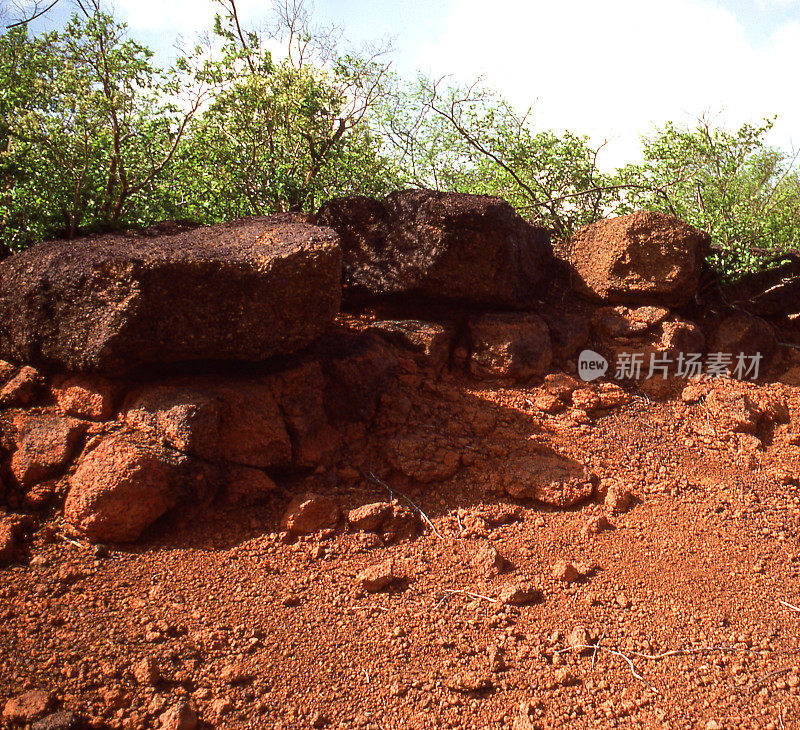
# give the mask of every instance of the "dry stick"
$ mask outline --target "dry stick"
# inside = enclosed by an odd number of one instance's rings
[[[595,662],[596,658],[596,655],[601,643],[605,636],[606,632],[606,627],[604,627],[601,635],[594,647],[592,655],[592,669],[594,669]]]
[[[384,488],[389,492],[390,497],[396,494],[406,500],[420,515],[423,519],[430,527],[434,533],[439,539],[444,540],[443,536],[439,533],[425,512],[407,496],[397,490],[392,489],[390,486],[375,476],[372,472],[367,473],[361,472],[367,479],[375,484]]]
[[[779,599],[779,603],[792,610],[796,612],[800,613],[800,608],[789,603],[785,601]]]
[[[689,649],[682,649],[670,650],[656,655],[633,652],[630,655],[647,660],[659,660],[675,656],[681,656],[697,654],[701,654],[715,652],[736,652],[746,650],[723,645],[718,646],[706,647],[700,647]]]
[[[792,671],[792,667],[782,667],[767,674],[748,688],[747,693],[747,699],[749,700],[755,690],[774,677],[782,675]]]
[[[71,539],[59,533],[55,533],[57,537],[61,538],[63,540],[68,543],[81,548],[87,547],[81,543]]]
[[[585,645],[579,645],[555,652],[558,654],[568,651],[572,651],[577,650],[581,651],[591,649],[594,651],[604,651],[622,658],[628,665],[633,676],[647,686],[651,691],[662,697],[662,693],[640,674],[636,670],[632,660],[625,654],[609,647],[601,646],[599,644]]]
[[[484,600],[492,603],[497,602],[497,600],[487,596],[464,590],[456,590],[446,589],[440,592],[444,594],[435,607],[434,610],[436,609],[449,598],[456,594]]]

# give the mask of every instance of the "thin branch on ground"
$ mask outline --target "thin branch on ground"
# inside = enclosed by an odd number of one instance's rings
[[[798,607],[787,602],[779,599],[779,603],[792,610],[796,612],[800,613],[800,607]]]
[[[80,548],[86,548],[87,546],[60,533],[55,533],[56,536],[61,539],[68,543]]]
[[[440,593],[444,594],[434,608],[435,611],[441,604],[454,595],[463,595],[472,598],[484,600],[495,604],[498,600],[484,595],[465,590],[460,590],[444,589]]]
[[[392,500],[395,494],[404,499],[423,519],[439,539],[444,540],[444,538],[438,531],[428,516],[419,506],[403,493],[394,489],[374,475],[372,472],[367,473],[362,470],[362,476],[378,486],[387,490]]]
[[[793,667],[788,666],[780,668],[769,673],[756,682],[747,689],[747,698],[750,699],[755,690],[762,686],[770,680],[776,677],[781,676],[792,671]]]
[[[606,634],[606,627],[604,627],[601,635],[594,646],[592,654],[592,669],[594,669],[596,657],[597,652]]]
[[[629,656],[618,650],[613,648],[599,645],[599,641],[595,644],[588,644],[572,646],[554,653],[559,654],[570,651],[577,651],[592,650],[593,652],[602,651],[609,653],[623,659],[628,665],[632,675],[646,686],[657,695],[662,696],[662,693],[647,680],[647,679],[637,672],[632,660]]]

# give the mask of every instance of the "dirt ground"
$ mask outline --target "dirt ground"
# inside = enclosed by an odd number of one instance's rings
[[[792,423],[777,427],[760,446],[697,426],[704,421],[703,403],[657,402],[635,393],[628,405],[580,419],[533,412],[527,389],[474,388],[470,395],[528,425],[531,436],[580,459],[601,478],[625,485],[637,498],[631,508],[613,515],[598,496],[566,510],[488,493],[479,483],[493,463],[479,464],[439,484],[403,486],[403,495],[390,495],[376,483],[360,478],[327,488],[344,510],[397,496],[424,512],[417,537],[386,546],[378,536],[340,528],[293,540],[280,533],[279,521],[292,493],[284,489],[263,506],[227,511],[214,507],[156,527],[137,546],[105,552],[66,535],[56,517],[35,533],[28,560],[0,572],[0,698],[37,688],[51,693],[60,707],[83,713],[99,728],[160,728],[164,712],[181,700],[191,701],[205,726],[223,728],[640,728],[800,728],[800,619],[798,527],[800,447],[791,444]],[[363,569],[392,557],[399,579],[383,592],[365,592],[357,576]],[[498,600],[504,586],[530,580],[540,591],[539,600],[518,607]],[[472,562],[476,552],[491,544],[508,563],[498,575]],[[798,413],[800,388],[784,386],[792,413]],[[607,515],[610,529],[592,530],[600,515]]]

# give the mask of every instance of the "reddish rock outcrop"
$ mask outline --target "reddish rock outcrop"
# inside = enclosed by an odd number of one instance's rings
[[[278,373],[269,378],[269,383],[291,438],[294,464],[300,467],[315,467],[331,460],[341,443],[341,434],[329,424],[325,408],[325,398],[328,386],[319,362],[311,361]]]
[[[579,292],[597,300],[627,304],[657,304],[669,306],[681,306],[692,300],[696,292],[709,239],[708,235],[672,217],[661,213],[641,211],[634,214],[602,220],[578,230],[569,241],[569,260],[575,275],[573,285]]]
[[[735,363],[738,356],[743,353],[749,357],[761,355],[760,372],[765,367],[778,347],[775,331],[765,320],[743,313],[735,313],[721,321],[714,330],[710,339],[709,352],[730,354],[733,358]]]
[[[344,286],[353,290],[377,294],[412,292],[436,299],[459,300],[492,306],[524,307],[536,301],[542,294],[548,279],[552,256],[547,231],[525,222],[508,203],[499,198],[424,190],[406,190],[391,194],[381,201],[363,197],[331,200],[321,208],[315,219],[318,224],[333,228],[340,236],[343,250]]]
[[[341,252],[335,232],[307,224],[302,217],[285,215],[248,219],[161,237],[110,236],[74,241],[45,242],[0,262],[0,356],[32,364],[58,364],[76,371],[97,371],[116,375],[144,365],[203,359],[237,359],[255,361],[304,348],[328,328],[339,309]]]
[[[291,463],[292,445],[277,404],[268,384],[253,380],[241,380],[200,378],[179,380],[142,389],[131,396],[122,410],[126,424],[158,440],[163,440],[178,451],[212,461],[223,460],[253,467],[287,466]]]
[[[543,319],[535,314],[501,313],[490,313],[471,318],[468,325],[471,353],[469,365],[471,374],[480,378],[512,378],[518,380],[526,380],[534,376],[544,376],[552,361],[552,350],[548,328]]]
[[[15,419],[14,425],[18,433],[18,448],[11,458],[11,471],[18,483],[25,489],[46,479],[56,476],[66,468],[70,461],[79,440],[86,431],[86,423],[75,419],[50,416],[20,416]]]
[[[455,325],[451,323],[425,322],[418,320],[384,320],[376,323],[370,327],[369,331],[375,332],[392,344],[413,353],[417,362],[422,366],[430,367],[437,372],[448,362],[455,334]]]
[[[75,472],[69,479],[69,489],[64,510],[65,518],[91,540],[98,542],[135,542],[143,530],[181,501],[185,504],[206,500],[216,489],[213,471],[183,455],[160,446],[135,430],[114,435],[104,441],[82,458]]]
[[[44,378],[39,371],[32,367],[26,365],[19,370],[14,377],[10,378],[0,390],[0,407],[18,406],[23,407],[31,405],[35,399],[44,382]],[[0,324],[0,344],[2,341],[2,324]]]
[[[64,414],[95,421],[105,421],[110,419],[113,415],[117,391],[117,387],[109,381],[100,377],[80,375],[74,375],[58,379],[51,387],[51,391],[56,401],[59,411]]]

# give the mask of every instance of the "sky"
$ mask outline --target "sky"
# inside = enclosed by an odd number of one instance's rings
[[[315,0],[313,14],[315,22],[341,27],[344,42],[357,46],[384,38],[393,38],[392,64],[402,74],[425,73],[470,82],[478,76],[522,110],[532,107],[536,128],[572,131],[589,135],[595,145],[606,143],[597,161],[607,169],[641,158],[640,136],[670,120],[692,126],[703,114],[730,128],[776,114],[779,118],[769,141],[790,151],[800,148],[800,0]],[[115,14],[129,24],[132,36],[168,56],[178,35],[190,40],[196,32],[209,27],[214,12],[212,0],[114,0]],[[263,25],[270,12],[271,0],[237,0],[246,25]],[[48,22],[57,25],[59,17],[53,12]]]

